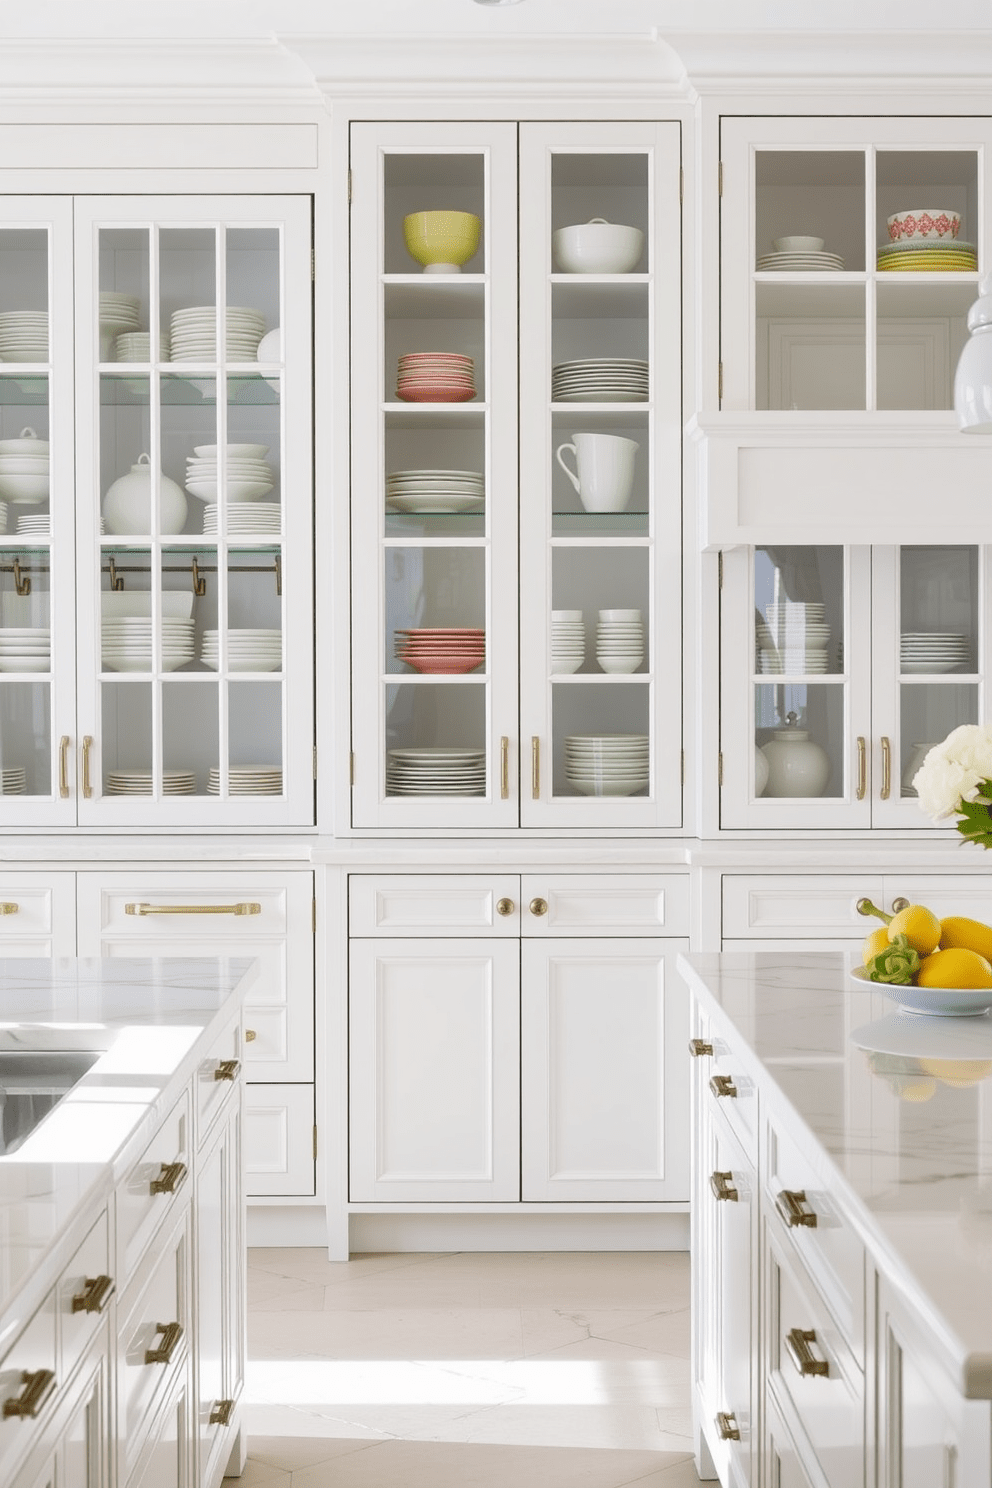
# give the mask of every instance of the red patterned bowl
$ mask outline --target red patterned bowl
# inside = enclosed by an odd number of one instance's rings
[[[960,213],[949,209],[912,209],[893,214],[887,220],[889,239],[894,242],[952,241],[958,235],[961,220]]]

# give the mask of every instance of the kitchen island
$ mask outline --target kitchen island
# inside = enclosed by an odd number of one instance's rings
[[[767,952],[684,955],[678,961],[693,996],[693,1366],[698,1470],[728,1485],[752,1482],[897,1488],[987,1488],[992,1481],[992,1017],[934,1018],[902,1013],[884,992],[851,981],[857,954]]]
[[[13,1488],[53,1480],[86,1488],[114,1480],[123,1488],[152,1482],[209,1488],[244,1461],[237,1410],[244,1370],[244,1231],[241,1162],[243,998],[257,972],[248,958],[0,959],[0,1353],[0,1480]]]

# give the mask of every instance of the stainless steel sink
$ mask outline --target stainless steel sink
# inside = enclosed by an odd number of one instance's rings
[[[51,1050],[0,1050],[0,1156],[12,1154],[44,1118],[88,1071],[100,1056],[101,1051]]]

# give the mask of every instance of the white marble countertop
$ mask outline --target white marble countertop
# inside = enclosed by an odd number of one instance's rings
[[[690,986],[757,1084],[761,1119],[773,1119],[835,1181],[837,1194],[880,1268],[920,1316],[962,1395],[992,1400],[992,1017],[934,1018],[902,1013],[882,991],[851,983],[849,969],[861,963],[856,953],[779,952],[685,954],[678,963]]]
[[[0,959],[0,1060],[6,1051],[41,1050],[101,1051],[94,1064],[20,1145],[0,1158],[0,1352],[40,1300],[50,1280],[81,1239],[116,1185],[192,1076],[198,1060],[230,1018],[254,979],[256,963],[248,958]]]

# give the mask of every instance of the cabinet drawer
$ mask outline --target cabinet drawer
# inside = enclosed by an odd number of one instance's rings
[[[49,1293],[42,1305],[13,1342],[5,1350],[0,1367],[0,1400],[4,1405],[17,1399],[24,1401],[33,1388],[42,1392],[36,1414],[0,1416],[0,1482],[9,1482],[14,1466],[38,1440],[45,1422],[55,1405],[59,1389],[65,1380],[57,1375],[55,1291]]]
[[[796,1258],[806,1268],[860,1366],[864,1364],[865,1254],[863,1245],[806,1159],[788,1137],[770,1127],[768,1131],[765,1194],[766,1204],[775,1209],[782,1221],[782,1228]]]
[[[188,1095],[184,1095],[164,1120],[145,1151],[119,1186],[117,1192],[117,1277],[131,1277],[145,1248],[155,1231],[167,1217],[168,1211],[173,1204],[188,1197],[191,1139]]]
[[[216,1041],[208,1056],[198,1064],[195,1080],[195,1095],[198,1144],[202,1144],[213,1122],[237,1088],[242,1076],[243,1037],[239,1020],[228,1027]]]
[[[72,955],[75,950],[74,922],[75,916],[73,873],[37,875],[29,873],[0,873],[0,902],[4,907],[0,917],[0,956],[45,956]]]
[[[515,875],[446,875],[412,874],[391,876],[351,875],[349,879],[349,927],[351,936],[463,936],[472,934],[515,937],[520,933],[520,879]],[[497,907],[501,904],[513,906],[505,914]]]
[[[67,1379],[100,1326],[109,1306],[114,1290],[114,1278],[110,1255],[109,1219],[105,1210],[79,1247],[59,1281],[57,1289],[57,1302],[61,1325],[59,1378]]]
[[[687,875],[643,875],[622,873],[614,875],[523,875],[521,890],[521,932],[526,936],[552,935],[629,936],[687,936],[689,932],[689,881]]]
[[[786,1414],[798,1424],[797,1441],[805,1437],[830,1488],[860,1488],[864,1483],[864,1379],[822,1301],[797,1270],[773,1215],[765,1219],[767,1308],[766,1353],[766,1378]]]
[[[181,934],[183,941],[210,940],[233,934],[238,941],[259,936],[286,935],[288,924],[286,885],[271,883],[272,875],[208,873],[189,873],[140,876],[129,874],[112,875],[80,874],[81,909],[89,911],[80,918],[99,925],[102,937],[126,937],[137,941]],[[258,911],[244,909],[257,904]],[[133,949],[128,954],[142,954]]]
[[[833,938],[859,941],[879,921],[867,921],[856,909],[857,901],[866,895],[879,904],[883,891],[881,882],[861,876],[804,875],[744,876],[725,875],[723,879],[723,937],[744,937]]]
[[[714,1034],[703,1046],[712,1049],[712,1053],[704,1052],[697,1058],[702,1085],[704,1104],[711,1109],[717,1109],[753,1164],[757,1162],[758,1132],[758,1097],[756,1085],[744,1071],[739,1060],[723,1039]]]
[[[315,1102],[313,1085],[248,1084],[245,1091],[245,1122],[244,1126],[246,1194],[250,1197],[291,1196],[309,1197],[315,1194]]]

